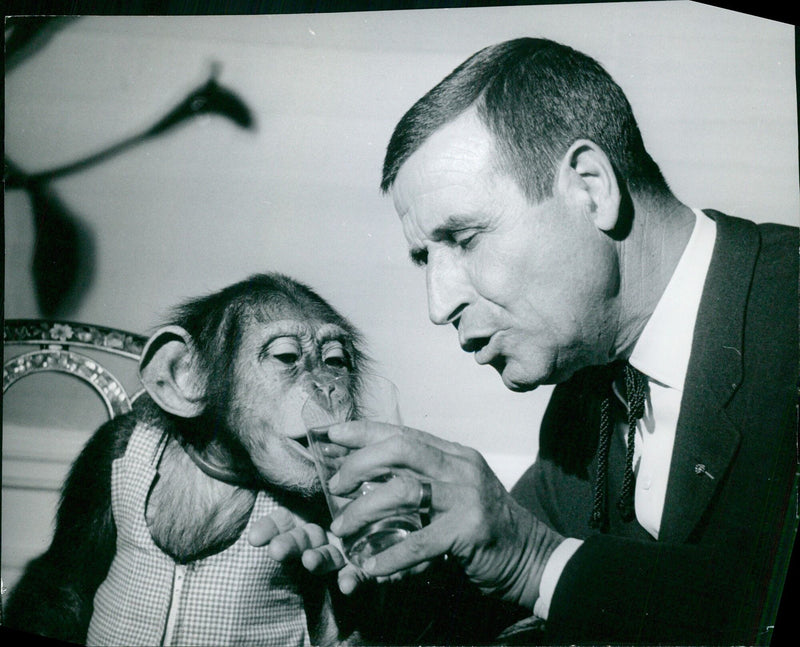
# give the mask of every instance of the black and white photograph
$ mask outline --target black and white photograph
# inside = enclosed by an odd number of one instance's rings
[[[456,3],[256,3],[241,12],[213,4],[160,12],[143,2],[130,11],[5,11],[2,506],[2,629],[44,644],[313,647],[372,645],[769,645],[798,634],[787,596],[797,588],[790,563],[798,522],[798,261],[800,214],[796,26],[781,19],[700,1]]]

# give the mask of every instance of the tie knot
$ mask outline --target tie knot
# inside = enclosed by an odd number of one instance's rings
[[[623,369],[625,390],[625,396],[628,406],[629,418],[633,420],[640,420],[644,415],[645,402],[648,383],[646,376],[628,363],[626,362]]]
[[[619,360],[601,368],[598,374],[597,381],[598,387],[605,392],[612,393],[616,392],[618,397],[612,397],[612,401],[625,406],[628,419],[638,420],[644,417],[645,404],[648,388],[648,377],[625,360]]]

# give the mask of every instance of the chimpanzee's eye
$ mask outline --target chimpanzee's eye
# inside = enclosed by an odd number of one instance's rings
[[[274,340],[268,345],[266,355],[274,358],[280,362],[287,365],[295,364],[301,358],[301,349],[298,340],[292,337],[283,337]]]
[[[338,341],[329,341],[323,345],[321,354],[323,362],[328,366],[335,368],[349,368],[349,359],[342,343]]]
[[[342,368],[346,367],[346,362],[344,358],[331,357],[326,359],[325,362],[327,365],[336,368]]]

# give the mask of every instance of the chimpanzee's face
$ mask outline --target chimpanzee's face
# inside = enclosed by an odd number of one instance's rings
[[[262,478],[285,489],[305,493],[318,492],[319,486],[312,457],[307,449],[306,429],[301,416],[303,404],[314,389],[333,381],[334,397],[341,401],[349,399],[353,386],[353,347],[347,333],[337,325],[321,321],[303,319],[298,311],[296,318],[285,318],[264,323],[252,322],[244,329],[235,369],[235,384],[228,424],[236,432]]]

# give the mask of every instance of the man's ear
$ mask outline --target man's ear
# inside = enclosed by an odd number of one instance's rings
[[[139,375],[145,389],[162,410],[187,419],[201,414],[205,406],[206,378],[201,373],[191,338],[187,331],[177,326],[165,326],[152,335],[145,346],[139,364]]]
[[[619,186],[614,168],[605,152],[591,140],[581,139],[574,142],[562,159],[558,171],[556,187],[568,204],[574,206],[586,215],[598,229],[607,232],[612,230],[617,225],[621,202]]]

